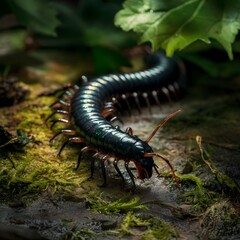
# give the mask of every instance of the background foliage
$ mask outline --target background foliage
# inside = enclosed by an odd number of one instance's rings
[[[29,40],[29,34],[33,36],[38,48],[74,48],[91,53],[95,66],[96,74],[103,74],[107,72],[119,71],[120,66],[128,65],[127,59],[122,56],[122,49],[130,48],[140,43],[150,42],[153,50],[164,49],[169,57],[182,50],[180,54],[182,58],[197,65],[213,77],[239,74],[237,65],[240,42],[237,37],[240,26],[240,0],[229,1],[225,0],[130,0],[123,1],[119,0],[73,0],[69,1],[59,0],[2,0],[0,11],[0,62],[14,65],[17,59],[23,62],[21,58],[16,58],[16,52],[26,51],[26,44]],[[236,60],[230,63],[226,57],[221,53],[222,48],[226,51],[229,59],[233,60],[233,52]],[[14,56],[6,62],[6,55],[12,54],[14,51]],[[226,72],[219,71],[219,60],[222,69],[227,69]]]

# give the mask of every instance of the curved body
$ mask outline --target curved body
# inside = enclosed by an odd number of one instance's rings
[[[175,178],[176,176],[172,167],[168,160],[159,154],[153,152],[149,142],[160,127],[179,111],[172,114],[168,117],[157,127],[146,141],[142,140],[132,133],[132,129],[127,129],[125,132],[118,128],[111,125],[111,121],[107,121],[105,117],[114,112],[113,96],[117,100],[122,98],[125,99],[129,96],[134,96],[135,101],[141,94],[149,105],[148,96],[152,95],[157,103],[159,103],[158,97],[165,95],[170,98],[170,92],[175,95],[175,90],[182,88],[182,72],[178,64],[174,59],[168,58],[162,53],[157,53],[149,56],[149,68],[146,70],[135,72],[120,74],[111,74],[95,78],[79,87],[77,86],[68,86],[73,92],[66,91],[67,98],[71,100],[70,103],[59,100],[51,106],[59,107],[50,117],[57,113],[69,116],[70,115],[74,122],[73,129],[63,129],[52,138],[53,139],[61,133],[73,136],[65,142],[59,152],[59,155],[68,142],[82,142],[86,144],[85,148],[81,149],[78,161],[78,167],[81,159],[82,153],[89,151],[94,151],[96,156],[101,158],[101,165],[105,185],[106,181],[106,177],[104,161],[110,158],[114,159],[113,163],[116,170],[123,180],[125,180],[117,164],[122,158],[125,162],[125,167],[135,187],[133,175],[127,164],[131,161],[135,163],[138,173],[138,177],[142,179],[151,177],[153,168],[157,171],[157,167],[153,160],[154,156],[158,157],[165,161],[171,169]],[[57,122],[71,124],[70,119],[57,119],[52,126]],[[91,161],[91,177],[93,174],[94,157]],[[74,130],[77,127],[79,131]]]
[[[112,74],[96,78],[82,86],[80,88],[75,94],[72,100],[71,111],[74,121],[81,131],[81,135],[85,140],[86,144],[93,146],[107,154],[113,154],[120,158],[137,159],[142,158],[145,151],[152,152],[151,147],[137,137],[117,129],[108,122],[106,120],[102,115],[102,110],[106,101],[113,96],[121,96],[121,94],[140,92],[145,92],[163,88],[178,81],[180,74],[180,70],[178,64],[172,59],[165,57],[163,53],[158,53],[151,56],[151,65],[149,69],[142,71],[123,74]]]

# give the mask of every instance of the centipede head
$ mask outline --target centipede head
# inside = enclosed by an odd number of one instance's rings
[[[155,164],[152,156],[145,156],[146,151],[147,152],[152,153],[153,151],[149,144],[145,142],[140,140],[136,135],[134,139],[138,140],[134,145],[133,154],[134,152],[134,163],[136,167],[138,175],[138,178],[142,180],[147,178],[151,178],[153,172],[153,168]]]
[[[153,169],[154,165],[155,165],[152,157],[145,157],[141,159],[140,159],[137,161],[135,163],[137,170],[138,174],[138,178],[142,180],[147,178],[151,178],[153,171]]]
[[[153,170],[154,168],[158,175],[160,175],[157,169],[157,165],[154,162],[153,157],[157,157],[165,161],[171,170],[177,184],[178,186],[178,180],[177,178],[174,170],[168,159],[165,158],[161,155],[157,153],[153,152],[152,148],[149,145],[149,143],[159,129],[170,119],[175,115],[181,111],[182,110],[177,110],[166,118],[157,126],[149,137],[145,142],[140,142],[140,141],[135,144],[136,149],[137,148],[138,152],[141,152],[142,156],[138,155],[136,160],[134,162],[136,166],[138,174],[138,178],[142,179],[149,178],[152,176]]]

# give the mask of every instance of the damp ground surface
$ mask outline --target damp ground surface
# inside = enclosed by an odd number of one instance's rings
[[[59,158],[57,153],[64,139],[60,136],[50,145],[49,140],[61,127],[60,123],[50,130],[45,121],[51,112],[48,106],[56,97],[38,97],[39,94],[59,86],[76,77],[79,73],[75,71],[76,76],[72,76],[73,71],[69,71],[69,67],[51,64],[46,71],[24,69],[24,86],[30,93],[26,100],[14,106],[0,109],[0,123],[12,136],[16,136],[16,129],[21,129],[29,140],[27,145],[18,150],[10,144],[5,148],[1,148],[0,169],[0,239],[7,239],[43,239],[179,239],[240,239],[240,205],[239,201],[240,177],[240,123],[240,77],[227,82],[218,79],[189,85],[189,90],[185,97],[172,104],[165,103],[161,108],[153,106],[151,115],[145,107],[141,115],[133,108],[131,117],[126,114],[120,116],[124,123],[123,129],[130,126],[141,139],[147,139],[153,130],[165,117],[178,109],[182,110],[157,133],[150,143],[154,150],[170,161],[180,182],[177,185],[167,164],[160,159],[155,159],[160,176],[154,173],[151,179],[145,181],[135,180],[138,189],[134,190],[130,179],[124,167],[124,161],[118,163],[126,181],[125,187],[111,164],[106,163],[109,184],[105,187],[101,187],[102,180],[97,160],[93,179],[89,180],[91,155],[85,156],[78,170],[75,170],[80,145],[74,144],[66,147]],[[135,175],[134,166],[130,166]],[[66,73],[71,72],[71,77]]]

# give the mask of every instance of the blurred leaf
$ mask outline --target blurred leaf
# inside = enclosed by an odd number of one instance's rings
[[[8,31],[4,31],[0,32],[0,64],[3,64],[3,69],[5,69],[4,65],[15,65],[19,66],[32,65],[40,64],[41,62],[33,56],[31,56],[31,52],[26,52],[27,31],[25,30],[10,30]]]
[[[0,57],[11,53],[22,51],[25,49],[27,33],[23,30],[16,30],[14,31],[10,31],[0,32]]]
[[[226,60],[221,62],[217,61],[213,59],[211,60],[210,58],[204,57],[197,53],[186,53],[181,55],[182,58],[188,61],[189,61],[199,67],[212,77],[231,77],[240,74],[239,62],[239,58],[231,62]]]
[[[64,4],[61,2],[53,1],[53,6],[59,14],[59,18],[62,24],[58,27],[57,32],[58,38],[40,38],[40,44],[46,46],[64,47],[68,46],[75,47],[90,46],[88,47],[98,46],[119,47],[126,46],[128,47],[136,44],[136,40],[135,35],[128,33],[122,31],[114,25],[113,21],[115,13],[119,10],[121,5],[120,3],[121,1],[104,2],[100,0],[81,0],[78,7],[73,8],[73,6],[68,4]]]
[[[14,15],[16,16],[17,20],[21,25],[26,26],[31,30],[35,32],[52,36],[53,36],[57,35],[55,31],[57,26],[60,24],[56,16],[57,12],[53,7],[50,1],[48,0],[8,0],[7,2],[9,5]]]
[[[120,66],[130,66],[129,62],[117,51],[112,49],[101,47],[94,47],[93,50],[93,59],[95,66],[95,73],[99,75],[105,74],[111,72],[115,72],[120,70]]]
[[[10,13],[11,11],[9,7],[9,6],[6,1],[1,1],[0,10],[0,17],[1,17]]]

